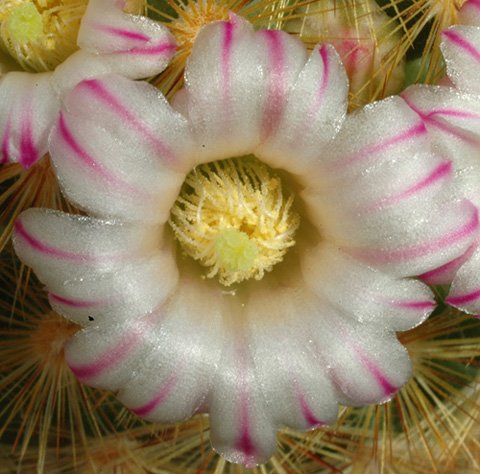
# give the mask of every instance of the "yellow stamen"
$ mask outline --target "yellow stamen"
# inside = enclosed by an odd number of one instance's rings
[[[180,194],[171,212],[170,224],[185,253],[209,268],[208,279],[217,275],[221,284],[228,286],[252,278],[259,280],[278,263],[282,260],[287,250],[295,244],[294,235],[300,221],[298,215],[292,206],[294,197],[291,193],[285,198],[280,178],[273,173],[253,156],[218,161],[197,167],[187,177]]]

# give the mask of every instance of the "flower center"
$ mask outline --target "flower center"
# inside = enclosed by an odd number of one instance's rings
[[[41,71],[52,70],[69,56],[77,50],[76,42],[81,19],[87,6],[88,0],[7,0],[0,5],[0,46],[26,70]]]
[[[221,284],[228,286],[252,278],[259,280],[278,263],[282,261],[287,250],[295,244],[294,236],[300,222],[299,216],[293,207],[294,197],[292,193],[285,193],[279,176],[273,174],[269,168],[252,156],[217,161],[196,167],[187,176],[181,191],[171,211],[170,224],[185,253],[210,269],[206,276],[210,278],[217,276]]]

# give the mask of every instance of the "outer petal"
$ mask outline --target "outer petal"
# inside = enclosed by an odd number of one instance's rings
[[[409,329],[419,324],[427,318],[436,306],[433,295],[427,286],[418,281],[407,279],[397,279],[362,264],[351,257],[327,245],[321,244],[303,254],[301,262],[305,282],[319,297],[328,301],[330,305],[351,316],[361,323],[375,323],[380,329],[400,331]]]
[[[397,340],[394,333],[378,330],[375,325],[367,324],[352,324],[343,320],[341,316],[331,312],[328,318],[329,322],[335,320],[335,324],[326,324],[321,331],[316,331],[316,339],[319,345],[319,349],[330,367],[330,377],[343,395],[341,402],[356,406],[374,403],[382,403],[392,398],[399,388],[407,382],[411,375],[411,364],[406,350]]]
[[[446,300],[447,303],[468,313],[477,315],[480,314],[480,248],[477,247],[474,253],[464,265],[458,270],[451,286],[449,294]]]
[[[280,31],[261,31],[254,33],[250,24],[234,15],[229,22],[220,22],[209,25],[200,32],[196,40],[186,68],[186,107],[195,132],[199,150],[203,152],[197,157],[198,161],[212,160],[252,153],[259,142],[274,130],[285,106],[287,94],[306,59],[306,50],[299,41]]]
[[[127,14],[122,11],[123,2],[112,0],[90,0],[89,4],[82,20],[77,42],[80,48],[93,54],[102,55],[102,59],[109,65],[110,71],[124,75],[131,78],[143,78],[159,73],[164,69],[175,52],[176,46],[173,38],[168,29],[159,23],[142,16]]]
[[[293,173],[306,173],[310,165],[322,158],[322,147],[336,135],[346,115],[348,87],[347,78],[341,61],[332,45],[324,45],[315,47],[310,58],[304,67],[290,93],[278,128],[257,151],[258,156],[275,167],[281,167]]]
[[[216,285],[193,279],[182,278],[178,286],[178,290],[166,304],[163,310],[166,315],[161,325],[155,329],[155,345],[148,358],[143,362],[141,371],[137,371],[126,386],[119,393],[120,400],[136,414],[151,421],[162,422],[173,422],[192,416],[202,404],[210,387],[219,360],[223,337],[221,326],[223,318],[221,289]]]
[[[20,72],[11,72],[0,78],[0,102],[2,109],[0,115],[0,163],[18,162],[27,169],[47,152],[47,141],[49,132],[57,116],[60,105],[55,93],[50,84],[51,73],[35,74]]]
[[[407,351],[397,340],[394,333],[380,329],[374,324],[353,322],[350,318],[346,318],[333,308],[326,310],[324,305],[322,313],[310,311],[308,315],[313,315],[306,324],[310,324],[312,340],[316,343],[319,355],[329,369],[329,376],[340,394],[339,403],[357,406],[365,404],[385,402],[391,398],[395,393],[411,376],[411,366]]]
[[[24,263],[32,267],[41,281],[47,285],[53,305],[71,319],[84,325],[88,324],[89,316],[97,322],[109,315],[119,319],[129,316],[133,308],[149,311],[158,305],[171,290],[177,279],[177,273],[171,253],[167,251],[160,252],[161,234],[159,227],[137,226],[116,222],[102,221],[92,218],[69,215],[54,211],[34,209],[25,212],[17,219],[14,240],[15,250]]]
[[[471,200],[478,206],[480,202],[480,172],[478,151],[480,147],[480,101],[478,96],[465,93],[446,87],[420,86],[412,86],[401,95],[411,108],[421,117],[427,128],[435,151],[442,156],[453,161],[455,168],[455,186],[458,194]]]
[[[170,108],[161,94],[152,86],[127,80],[118,76],[108,76],[104,78],[81,82],[65,99],[65,107],[51,136],[50,150],[59,180],[66,195],[81,207],[102,215],[118,216],[132,220],[166,221],[184,178],[184,170],[189,168],[190,136],[186,120]]]
[[[116,391],[125,386],[134,375],[143,361],[148,360],[157,342],[157,332],[165,316],[162,305],[153,312],[145,315],[135,314],[133,318],[117,321],[108,321],[101,325],[93,324],[79,332],[71,339],[65,348],[65,358],[68,365],[79,380],[92,386]]]
[[[213,381],[211,394],[207,400],[210,411],[211,428],[210,437],[213,448],[229,461],[251,467],[267,461],[276,449],[276,427],[270,417],[262,391],[262,381],[255,372],[252,356],[248,349],[248,338],[241,322],[237,326],[233,321],[229,328],[226,328],[225,341],[221,358],[221,364]]]
[[[305,322],[305,312],[310,309],[304,301],[312,296],[296,287],[280,285],[253,292],[246,308],[246,316],[249,321],[249,340],[258,379],[262,381],[262,389],[270,415],[276,424],[303,430],[310,429],[334,422],[337,415],[337,399],[335,391],[326,374],[326,366],[317,356],[311,342],[310,327]],[[303,279],[297,273],[297,285]],[[313,306],[319,302],[314,298]]]
[[[312,187],[303,194],[315,222],[319,223],[323,237],[365,261],[399,276],[411,276],[433,269],[463,254],[474,240],[478,227],[477,210],[468,202],[451,200],[452,164],[432,156],[424,124],[398,97],[376,103],[350,116],[328,152],[325,162],[309,177]]]
[[[480,85],[478,79],[480,72],[480,27],[466,26],[454,26],[442,32],[443,40],[441,47],[447,66],[447,72],[450,79],[460,90],[471,93],[480,94]]]

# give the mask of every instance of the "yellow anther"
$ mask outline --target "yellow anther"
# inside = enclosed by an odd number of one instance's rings
[[[282,260],[287,250],[295,244],[294,235],[299,223],[299,217],[293,208],[293,195],[289,194],[285,197],[280,178],[254,157],[250,156],[219,161],[199,166],[188,175],[180,194],[171,212],[170,224],[185,253],[209,268],[207,277],[211,278],[216,276],[223,285],[228,286],[252,278],[259,280],[277,263]]]

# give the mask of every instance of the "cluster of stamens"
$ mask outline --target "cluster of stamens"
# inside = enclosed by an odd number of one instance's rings
[[[81,19],[86,9],[88,0],[7,0],[0,5],[0,46],[16,60],[24,70],[47,71],[52,70],[61,63],[77,49],[77,37]]]
[[[276,264],[280,262],[289,248],[295,245],[294,234],[300,223],[299,216],[293,207],[294,196],[291,192],[285,197],[280,177],[274,174],[253,156],[218,161],[199,166],[190,172],[171,212],[170,224],[185,253],[210,269],[206,275],[209,279],[216,276],[223,285],[228,286],[252,278],[259,280]]]

